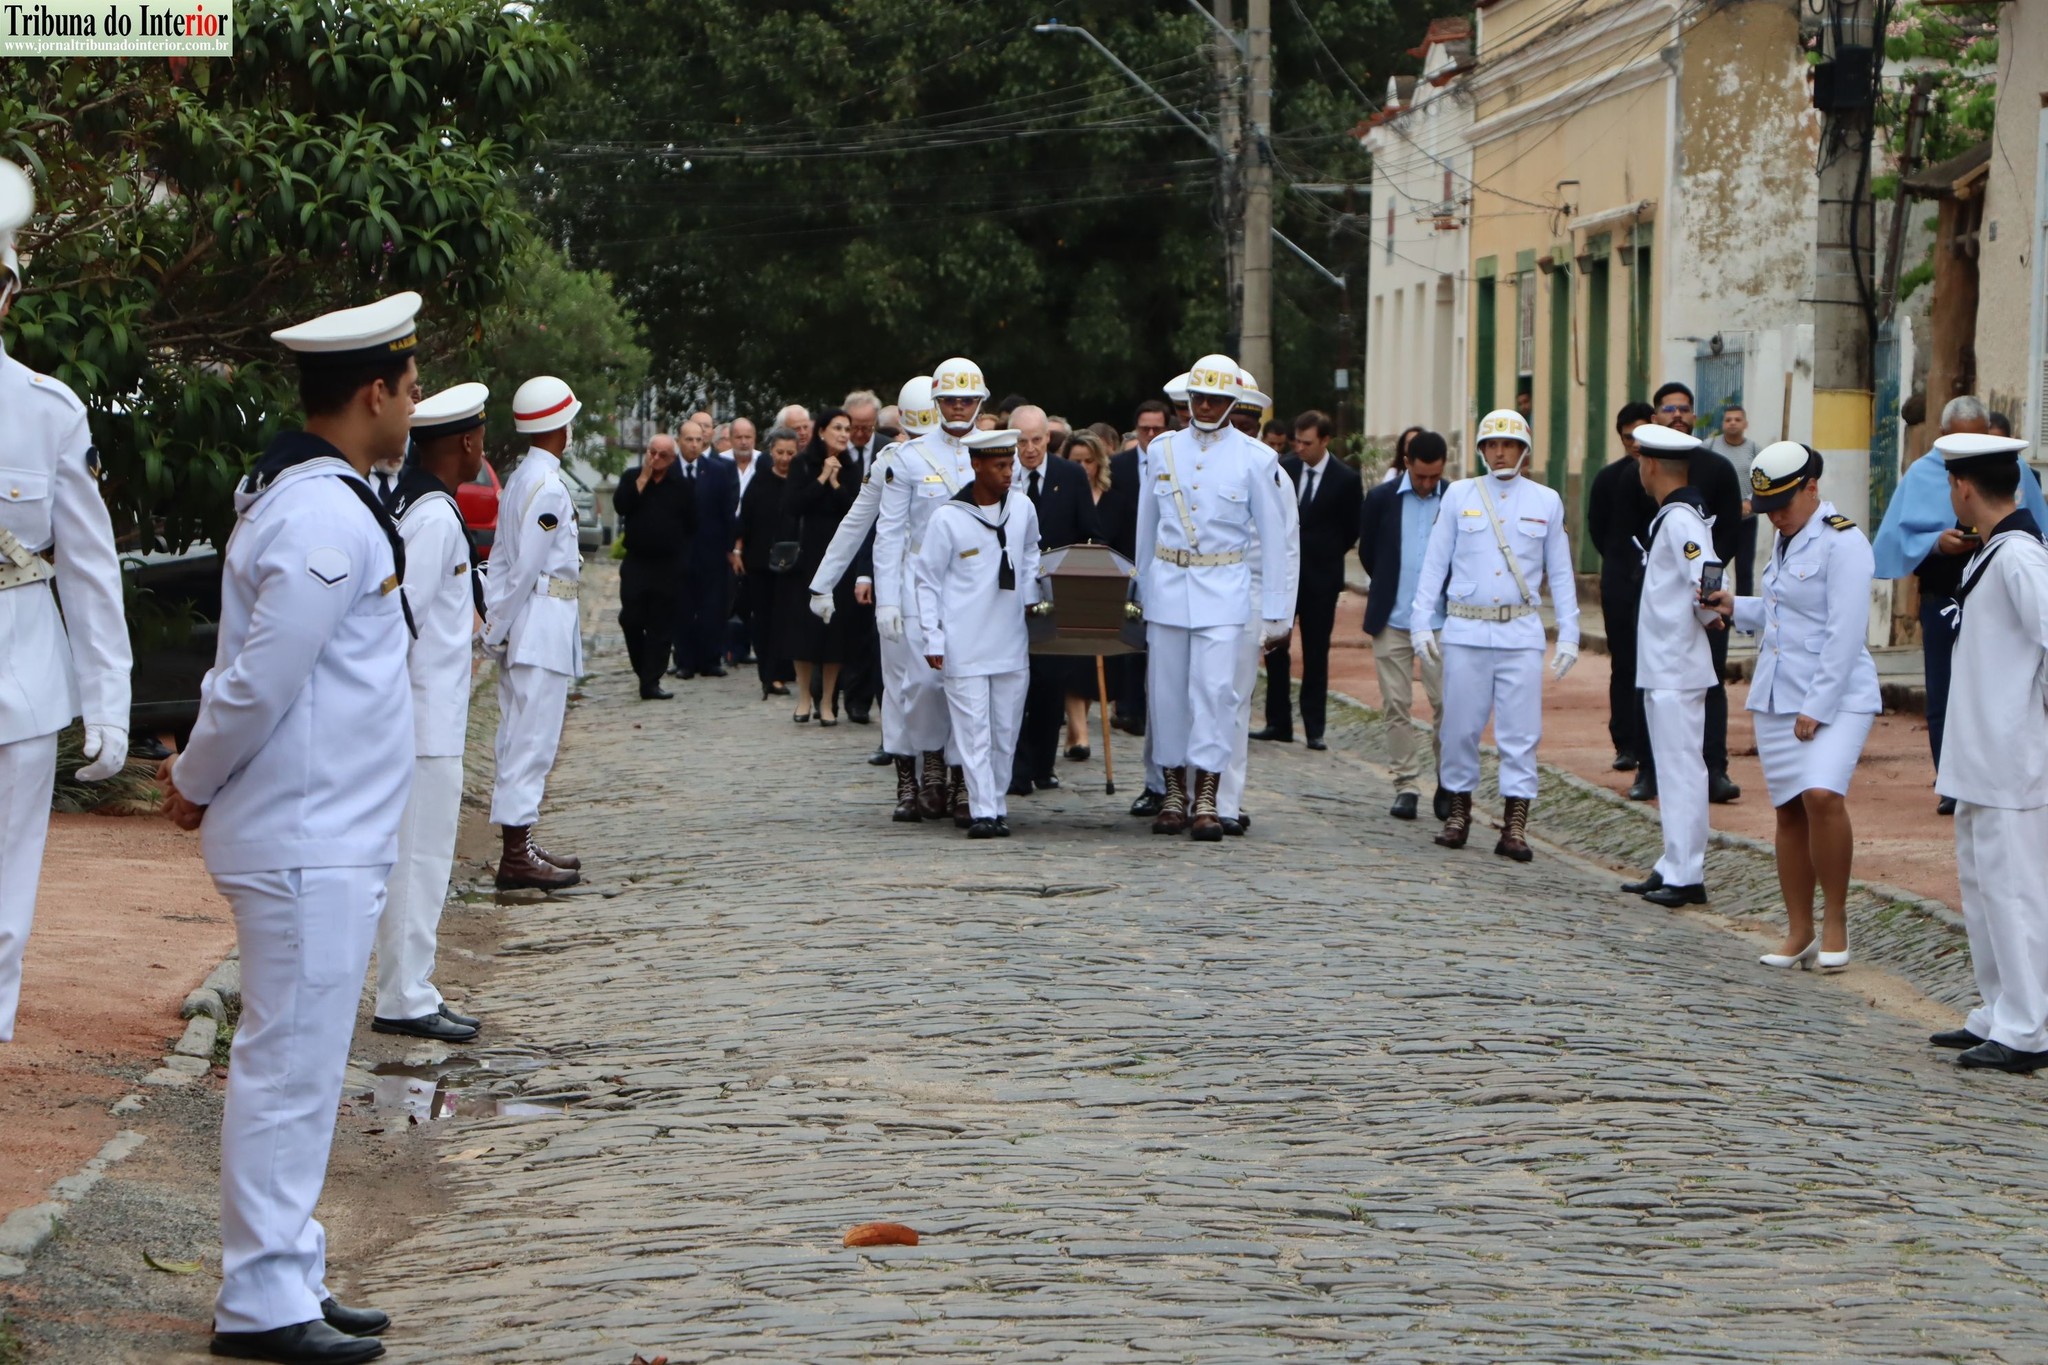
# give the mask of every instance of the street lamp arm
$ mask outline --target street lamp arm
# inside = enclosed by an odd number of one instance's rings
[[[1275,227],[1271,232],[1272,238],[1287,248],[1311,268],[1335,286],[1342,288],[1347,285],[1346,277],[1335,274]]]
[[[1225,25],[1199,0],[1188,0],[1189,5],[1209,23],[1214,29],[1231,43],[1241,56],[1248,55],[1245,41],[1240,35]]]
[[[1177,121],[1201,137],[1211,150],[1220,156],[1229,155],[1218,139],[1186,115],[1124,63],[1088,30],[1053,19],[1033,26],[1038,34],[1074,34],[1086,41],[1119,71],[1128,82],[1144,92]]]

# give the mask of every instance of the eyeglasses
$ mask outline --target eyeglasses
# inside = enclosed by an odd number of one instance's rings
[[[1694,410],[1690,404],[1667,404],[1660,407],[1658,411],[1664,414],[1683,414],[1690,413]]]

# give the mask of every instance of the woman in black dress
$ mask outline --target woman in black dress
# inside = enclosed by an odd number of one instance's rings
[[[795,573],[794,569],[778,575],[769,566],[771,548],[783,535],[783,505],[789,467],[793,461],[797,444],[794,432],[784,427],[771,428],[765,443],[766,468],[758,468],[740,502],[735,546],[743,571],[741,586],[749,601],[758,675],[764,700],[772,695],[790,695],[783,683],[794,677],[783,648],[777,610],[781,579]]]
[[[812,680],[814,670],[822,669],[822,725],[837,725],[837,679],[845,654],[843,618],[853,603],[852,575],[845,576],[836,591],[834,620],[823,623],[809,610],[810,584],[822,562],[835,532],[858,493],[857,479],[842,470],[841,461],[850,442],[850,421],[844,409],[833,408],[818,415],[812,440],[791,466],[783,500],[787,537],[800,545],[796,569],[781,576],[776,607],[778,633],[783,652],[794,664],[798,708],[792,719],[802,724],[813,717]]]

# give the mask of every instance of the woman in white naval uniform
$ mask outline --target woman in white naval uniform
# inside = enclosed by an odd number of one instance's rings
[[[1805,967],[1817,957],[1823,970],[1839,970],[1850,963],[1845,901],[1854,848],[1845,796],[1881,701],[1876,669],[1865,643],[1874,560],[1868,539],[1819,494],[1822,457],[1802,444],[1786,441],[1770,444],[1754,458],[1750,476],[1751,504],[1778,532],[1756,596],[1716,598],[1739,632],[1760,635],[1756,671],[1747,696],[1769,797],[1775,809],[1777,865],[1789,923],[1782,949],[1759,960],[1769,967]],[[1813,901],[1817,881],[1825,905],[1821,933],[1814,933]]]
[[[412,418],[413,456],[401,472],[388,507],[406,547],[405,595],[417,629],[408,657],[416,754],[411,792],[401,821],[397,855],[376,940],[377,988],[372,1030],[460,1044],[476,1038],[479,1021],[450,1011],[432,982],[439,924],[449,885],[459,824],[476,614],[470,546],[453,490],[476,477],[482,465],[487,386],[475,382],[456,385],[418,403]]]
[[[486,617],[481,644],[501,662],[497,690],[502,713],[495,743],[496,775],[490,820],[502,827],[502,850],[495,880],[499,888],[561,889],[579,881],[580,859],[548,853],[531,837],[559,745],[569,686],[582,672],[579,596],[581,559],[575,506],[559,471],[573,421],[582,408],[564,380],[540,375],[523,383],[513,397],[515,429],[534,441],[501,493],[497,535],[486,585]]]
[[[167,815],[184,828],[202,828],[205,863],[236,918],[244,1004],[231,1054],[221,1148],[222,1283],[215,1306],[214,1354],[271,1361],[352,1362],[381,1356],[382,1313],[342,1308],[326,1291],[325,1233],[313,1215],[324,1181],[355,1017],[415,765],[401,540],[365,479],[372,462],[404,453],[416,386],[413,324],[421,296],[411,291],[272,334],[299,356],[306,429],[279,435],[236,492],[238,523],[225,549],[216,663],[201,685],[201,711],[185,750],[163,765]]]
[[[58,732],[82,713],[88,763],[75,776],[94,782],[116,775],[127,762],[131,656],[124,615],[120,571],[84,406],[66,386],[0,353],[0,411],[8,415],[9,441],[0,454],[0,1044],[14,1036],[26,944],[33,918],[56,770]],[[33,214],[33,190],[26,175],[11,163],[0,161],[0,317],[4,317],[20,284],[13,235]],[[64,602],[61,617],[51,587],[53,578]]]
[[[1479,422],[1476,445],[1489,471],[1449,485],[1429,540],[1412,609],[1413,620],[1426,621],[1444,610],[1440,783],[1451,792],[1451,812],[1436,843],[1462,849],[1470,834],[1472,796],[1480,775],[1479,740],[1491,716],[1499,753],[1499,786],[1505,802],[1503,830],[1494,852],[1524,863],[1533,856],[1524,836],[1539,780],[1535,754],[1542,728],[1542,663],[1546,632],[1539,613],[1543,588],[1551,591],[1558,638],[1551,671],[1561,681],[1578,658],[1579,614],[1562,502],[1557,492],[1522,476],[1532,448],[1527,421],[1512,410],[1496,410]],[[1416,629],[1412,634],[1414,653],[1426,660],[1440,652],[1434,632]]]
[[[1038,601],[1039,525],[1031,500],[1010,487],[1018,432],[1003,429],[972,433],[966,438],[974,463],[974,481],[928,515],[914,564],[916,600],[927,665],[940,675],[950,714],[952,738],[967,789],[970,838],[1008,837],[1006,794],[1029,681],[1029,653],[1025,611]]]

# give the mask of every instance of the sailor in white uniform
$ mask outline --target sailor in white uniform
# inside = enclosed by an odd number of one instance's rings
[[[400,825],[397,855],[376,940],[377,987],[372,1030],[457,1043],[475,1038],[479,1021],[450,1010],[432,981],[439,923],[449,886],[459,822],[477,610],[470,546],[454,491],[477,476],[483,464],[487,385],[471,382],[456,385],[418,403],[412,418],[413,452],[387,504],[406,547],[405,595],[417,629],[408,664],[414,719],[415,760],[412,788]]]
[[[1039,600],[1039,527],[1031,500],[1011,487],[1018,432],[1006,428],[967,435],[974,473],[972,481],[925,516],[914,564],[914,588],[926,663],[941,679],[950,715],[953,744],[963,772],[970,817],[969,838],[1008,837],[1006,794],[1029,682],[1029,654],[1025,612]]]
[[[495,880],[499,888],[561,889],[580,881],[580,859],[549,853],[531,836],[559,745],[570,683],[583,672],[579,596],[581,559],[575,505],[561,474],[561,459],[581,405],[564,380],[540,375],[521,384],[513,399],[515,430],[530,437],[532,445],[501,491],[497,532],[485,586],[486,615],[481,646],[500,662],[497,690],[501,716],[495,744],[496,775],[490,820],[501,826],[502,849]]]
[[[231,1052],[221,1150],[223,1280],[215,1306],[215,1354],[274,1361],[354,1362],[380,1356],[384,1314],[341,1307],[325,1289],[325,1235],[312,1213],[321,1193],[359,1000],[415,765],[403,543],[365,478],[372,463],[405,450],[416,390],[414,320],[421,296],[408,292],[273,333],[299,357],[306,428],[277,436],[236,492],[238,523],[225,549],[216,663],[201,685],[201,711],[184,751],[162,766],[167,815],[185,829],[201,828],[206,865],[236,918],[244,1006]]]
[[[1658,505],[1643,550],[1643,579],[1637,623],[1640,646],[1636,682],[1644,691],[1649,733],[1659,777],[1659,810],[1663,841],[1662,854],[1647,878],[1623,885],[1623,890],[1665,907],[1705,903],[1704,862],[1710,826],[1704,735],[1706,694],[1716,681],[1707,630],[1726,628],[1718,611],[1701,603],[1704,575],[1719,568],[1700,494],[1689,486],[1689,460],[1702,443],[1689,433],[1648,423],[1636,430],[1642,485]]]
[[[1961,1028],[1932,1036],[1937,1046],[1961,1048],[1961,1065],[2023,1073],[2048,1067],[2048,549],[2032,516],[2017,504],[2020,441],[1986,435],[1945,435],[1939,439],[1958,522],[1985,538],[1966,566],[1958,596],[1960,622],[1937,791],[1956,800],[1957,863],[1972,960],[1982,1002]]]
[[[1449,848],[1463,848],[1470,834],[1472,797],[1480,775],[1479,741],[1491,716],[1499,752],[1499,784],[1505,803],[1503,830],[1494,852],[1524,863],[1533,856],[1525,837],[1530,807],[1537,791],[1536,751],[1542,727],[1542,663],[1546,632],[1539,612],[1544,586],[1552,593],[1557,635],[1552,674],[1561,681],[1578,656],[1579,617],[1562,501],[1557,492],[1524,476],[1532,445],[1527,421],[1513,410],[1496,410],[1479,422],[1476,445],[1489,471],[1450,485],[1428,544],[1413,606],[1414,619],[1428,621],[1441,608],[1447,615],[1442,644],[1444,712],[1439,725],[1442,751],[1440,781],[1451,793],[1451,813],[1435,842]],[[1426,660],[1440,652],[1433,632],[1412,631],[1415,653]]]
[[[1234,685],[1238,695],[1238,718],[1232,732],[1232,758],[1218,785],[1217,812],[1226,835],[1243,835],[1250,828],[1250,816],[1242,810],[1242,799],[1248,777],[1250,727],[1254,689],[1268,648],[1262,623],[1256,614],[1250,616],[1240,642]],[[1256,437],[1266,411],[1274,405],[1249,372],[1239,371],[1240,390],[1232,415],[1232,427],[1262,451],[1274,477],[1284,479],[1275,453]],[[1284,496],[1282,500],[1287,528],[1285,574],[1298,586],[1300,566],[1299,505],[1293,496]],[[1254,604],[1262,599],[1266,546],[1255,542],[1250,550],[1251,594]]]
[[[1128,810],[1133,817],[1151,819],[1159,815],[1164,803],[1164,776],[1156,757],[1152,732],[1148,724],[1144,731],[1142,749],[1144,788]],[[1162,385],[1170,409],[1168,425],[1171,430],[1182,430],[1188,426],[1188,373],[1183,371]],[[1137,487],[1141,491],[1150,486],[1145,448],[1134,451]],[[1243,833],[1249,826],[1240,815],[1238,833]],[[1149,667],[1149,660],[1138,660],[1135,665]]]
[[[0,684],[0,1044],[14,1036],[26,944],[33,918],[57,764],[58,733],[82,714],[87,765],[74,774],[82,781],[100,781],[119,773],[128,759],[131,654],[124,616],[121,578],[108,511],[99,491],[99,461],[89,433],[86,408],[65,385],[0,352],[0,411],[7,414],[10,439],[0,455]],[[11,163],[0,161],[0,317],[4,317],[21,282],[13,235],[33,215],[33,190],[27,175]],[[52,591],[52,580],[63,597],[62,615]]]
[[[1227,424],[1239,392],[1238,367],[1229,357],[1214,353],[1199,360],[1188,372],[1192,427],[1155,438],[1146,454],[1137,518],[1136,557],[1148,645],[1148,732],[1166,796],[1151,829],[1162,834],[1190,833],[1208,843],[1225,836],[1216,800],[1222,773],[1229,766],[1239,720],[1238,657],[1250,620],[1260,621],[1262,644],[1277,640],[1291,629],[1295,585],[1281,572],[1266,577],[1258,603],[1252,600],[1249,553],[1254,543],[1282,546],[1288,537],[1284,494],[1269,475],[1271,451],[1261,459],[1247,447],[1257,446]]]

